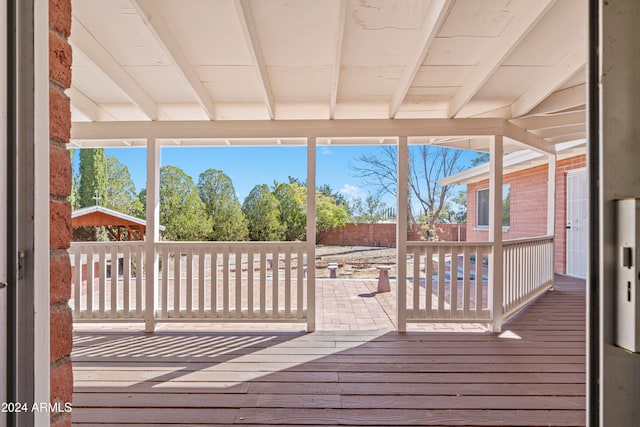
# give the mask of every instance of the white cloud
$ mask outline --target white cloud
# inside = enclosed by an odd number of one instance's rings
[[[356,186],[349,184],[344,184],[341,189],[340,187],[339,193],[343,194],[347,199],[351,199],[352,200],[360,198],[366,196],[366,192],[364,191],[360,188]]]
[[[331,155],[332,153],[331,149],[327,147],[322,147],[321,152],[322,155]]]

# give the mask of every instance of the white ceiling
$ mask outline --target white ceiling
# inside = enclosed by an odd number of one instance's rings
[[[579,0],[103,0],[73,0],[72,44],[73,50],[73,80],[70,92],[73,122],[135,121],[252,120],[302,120],[480,118],[516,119],[512,123],[541,137],[545,143],[554,144],[585,138],[586,1]]]

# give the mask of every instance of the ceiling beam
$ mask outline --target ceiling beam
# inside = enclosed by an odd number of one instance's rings
[[[403,69],[398,83],[390,99],[389,112],[389,117],[394,119],[403,102],[420,68],[424,63],[433,40],[436,36],[450,9],[454,0],[433,0],[430,4],[419,31],[420,37],[415,46],[408,59],[407,64]]]
[[[73,47],[83,52],[85,56],[99,68],[120,88],[133,104],[137,106],[148,119],[153,120],[157,120],[157,105],[151,98],[124,69],[116,60],[93,36],[74,16],[73,18],[73,33],[71,37],[71,43]]]
[[[254,67],[259,84],[259,88],[270,119],[275,119],[275,104],[272,90],[258,35],[249,0],[236,0],[234,2],[239,21]]]
[[[407,136],[411,137],[434,136],[468,136],[501,135],[507,123],[504,119],[486,118],[468,118],[466,119],[379,119],[325,120],[224,120],[210,121],[94,122],[87,123],[77,122],[72,124],[72,138],[79,140],[135,139],[140,138],[181,139],[186,143],[187,139],[242,138],[259,138],[352,137],[370,137],[374,138]],[[532,134],[528,133],[533,141],[540,138]]]
[[[553,114],[554,115],[544,115],[530,116],[509,120],[509,121],[526,130],[551,128],[561,126],[565,126],[577,124],[582,124],[586,123],[586,111],[573,111],[573,112]]]
[[[556,151],[554,145],[546,141],[541,137],[523,129],[510,122],[505,121],[504,132],[503,130],[504,135],[517,143],[521,144],[527,148],[546,154],[556,155]]]
[[[549,141],[554,144],[558,144],[566,142],[581,140],[586,138],[586,132],[581,132],[573,134],[568,134],[561,136],[549,138]]]
[[[562,126],[550,128],[542,129],[531,130],[531,132],[539,136],[548,140],[549,138],[560,137],[566,135],[570,135],[578,133],[582,133],[586,132],[585,124],[574,124],[572,125]]]
[[[542,78],[537,80],[535,84],[528,89],[525,93],[512,104],[511,109],[512,117],[519,117],[525,115],[541,102],[555,91],[577,73],[584,68],[586,61],[586,51],[585,47],[582,43],[580,46],[569,53],[563,58]]]
[[[550,95],[530,111],[529,114],[533,115],[540,114],[546,114],[558,112],[579,107],[584,105],[586,100],[586,84],[582,84],[558,91]]]
[[[207,89],[203,83],[173,34],[156,5],[152,0],[132,0],[132,3],[138,14],[150,32],[155,38],[176,67],[178,72],[188,84],[199,104],[210,120],[215,119],[215,105]]]
[[[89,119],[92,121],[109,120],[116,120],[113,116],[82,92],[73,86],[66,90],[72,106],[78,110]]]
[[[448,117],[456,117],[464,107],[482,87],[487,81],[551,7],[555,4],[556,0],[538,0],[525,2],[512,21],[498,38],[490,49],[490,54],[485,56],[469,75],[464,83],[452,98],[448,108]]]
[[[332,68],[331,83],[330,105],[329,112],[329,118],[334,120],[337,99],[341,66],[343,41],[346,18],[347,0],[340,0],[339,7],[337,28],[336,29],[336,44],[335,57]]]

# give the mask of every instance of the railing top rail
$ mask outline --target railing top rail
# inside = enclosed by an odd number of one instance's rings
[[[553,241],[554,237],[555,236],[539,236],[541,237],[527,238],[516,239],[508,240],[504,240],[502,244],[505,246],[524,243],[531,243],[549,241]]]
[[[303,248],[307,246],[307,242],[301,241],[292,242],[288,241],[235,241],[231,242],[219,241],[161,241],[154,244],[160,247],[168,246],[166,247],[235,247],[239,248],[254,247],[262,247],[266,248],[277,247],[290,247],[294,248],[303,247]]]
[[[144,241],[83,241],[75,241],[70,243],[70,249],[82,247],[97,247],[128,246],[134,246],[132,247],[140,246],[144,246],[146,242]]]
[[[492,242],[476,242],[464,241],[460,242],[454,241],[438,241],[434,242],[428,241],[407,241],[407,247],[443,247],[441,246],[450,247],[492,247]]]

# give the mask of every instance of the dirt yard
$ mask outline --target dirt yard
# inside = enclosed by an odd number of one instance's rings
[[[376,266],[381,265],[385,265],[392,266],[389,275],[394,278],[396,274],[396,248],[357,246],[328,246],[318,245],[316,248],[316,277],[320,278],[329,277],[329,271],[327,267],[329,263],[338,263],[338,277],[345,278],[378,278],[378,271]]]

